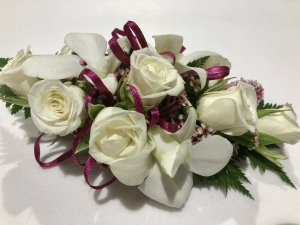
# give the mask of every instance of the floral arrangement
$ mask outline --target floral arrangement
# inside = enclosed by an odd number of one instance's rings
[[[108,43],[100,34],[84,33],[70,33],[64,38],[65,47],[54,55],[35,55],[28,49],[19,51],[14,58],[0,58],[0,97],[14,114],[23,109],[26,118],[30,117],[41,134],[36,140],[34,146],[34,154],[37,162],[43,167],[52,167],[69,158],[82,167],[85,179],[90,188],[101,189],[119,179],[124,185],[137,186],[140,191],[152,199],[171,207],[182,207],[188,198],[193,185],[193,175],[200,181],[218,185],[227,191],[232,188],[251,198],[252,196],[242,183],[249,181],[237,163],[248,158],[254,167],[258,167],[263,171],[269,169],[278,174],[283,181],[295,188],[278,160],[287,158],[278,149],[278,144],[285,143],[294,144],[298,142],[300,137],[300,128],[296,121],[296,116],[290,104],[280,105],[264,103],[264,90],[261,84],[252,80],[228,78],[231,65],[227,59],[216,53],[207,51],[198,51],[184,56],[183,37],[178,35],[154,35],[155,47],[149,45],[137,24],[129,20],[122,29],[115,29],[112,33],[112,38]],[[74,135],[73,148],[49,162],[42,162],[40,158],[40,142],[44,134],[54,134],[53,143],[67,135]],[[90,183],[89,174],[95,165],[112,170],[113,178],[105,183],[97,186]],[[78,155],[88,154],[86,162],[81,162]]]

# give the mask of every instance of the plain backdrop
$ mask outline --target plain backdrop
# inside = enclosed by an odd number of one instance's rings
[[[139,25],[148,41],[153,44],[152,35],[167,34],[178,34],[183,36],[187,54],[199,50],[210,50],[221,54],[232,62],[231,76],[257,80],[264,85],[266,101],[283,104],[287,102],[292,103],[296,112],[300,114],[299,88],[300,72],[300,0],[187,0],[183,1],[173,0],[160,1],[156,0],[123,1],[95,0],[51,0],[0,0],[0,57],[12,57],[21,49],[26,49],[30,44],[33,54],[55,54],[63,45],[63,37],[70,32],[86,32],[99,33],[109,41],[113,28],[121,28],[129,20],[133,20]],[[24,121],[22,114],[12,116],[0,101],[0,225],[21,224],[39,224],[43,225],[64,224],[233,224],[263,224],[300,224],[300,190],[296,190],[286,185],[275,175],[268,170],[263,177],[259,170],[255,170],[245,162],[242,166],[252,185],[245,184],[255,199],[254,201],[234,191],[229,191],[227,198],[222,191],[207,185],[201,185],[195,181],[195,185],[187,202],[182,209],[171,209],[147,198],[134,187],[127,187],[117,182],[102,191],[91,190],[84,180],[82,168],[73,164],[70,160],[52,169],[43,169],[35,162],[33,154],[33,144],[38,132],[30,119]],[[283,162],[285,170],[298,189],[300,189],[300,144],[282,146],[289,159]],[[67,149],[71,144],[71,139],[66,138],[52,149],[44,146],[42,155],[49,151],[54,154],[57,150]],[[110,174],[103,174],[106,179]]]

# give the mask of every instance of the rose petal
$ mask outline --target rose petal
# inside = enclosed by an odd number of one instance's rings
[[[105,54],[107,46],[107,44],[106,40],[102,36],[98,34],[88,33],[70,33],[66,35],[65,40],[65,44],[69,47],[85,61],[88,65],[97,69],[101,69],[99,67],[100,60]]]
[[[151,168],[153,164],[153,157],[150,153],[152,150],[154,146],[153,146],[148,143],[147,143],[141,153],[133,156],[131,157],[125,158],[115,161],[111,164],[110,163],[110,168],[115,177],[121,182],[126,185],[131,186],[137,185],[141,184],[148,175]]]
[[[190,160],[184,166],[194,173],[204,176],[210,176],[218,172],[226,166],[232,156],[233,148],[232,144],[226,139],[220,136],[216,135],[204,139],[200,142],[193,146],[192,147],[192,155]]]
[[[138,186],[139,190],[149,197],[161,203],[171,207],[179,208],[183,206],[188,198],[192,188],[193,182],[193,177],[192,173],[181,166],[178,170],[174,178],[171,178],[163,172],[157,162],[156,162],[151,170],[149,175],[142,184]]]
[[[58,55],[45,55],[41,56],[37,56],[30,58],[24,62],[21,68],[24,74],[30,77],[36,77],[47,80],[54,80],[78,77],[83,68],[79,63],[80,57],[73,55],[68,55],[64,56]]]

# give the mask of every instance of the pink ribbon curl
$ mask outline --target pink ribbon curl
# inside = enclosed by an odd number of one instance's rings
[[[93,167],[96,162],[96,160],[91,156],[90,156],[87,161],[84,168],[84,176],[87,183],[90,187],[97,190],[102,189],[106,187],[116,181],[117,179],[118,178],[114,177],[106,183],[102,185],[97,186],[91,185],[88,179],[90,173]]]
[[[69,150],[64,153],[55,159],[49,162],[41,162],[40,157],[40,140],[44,133],[42,133],[36,140],[34,146],[34,152],[35,158],[38,163],[40,166],[45,168],[52,167],[64,161],[70,157],[71,157],[73,153],[72,154],[72,149]]]
[[[98,76],[97,74],[96,74],[91,70],[87,68],[84,68],[79,75],[80,80],[81,79],[85,79],[84,75],[85,75],[90,78],[98,90],[101,94],[105,95],[111,105],[113,105],[114,101],[113,96],[109,90],[107,88],[102,81]]]

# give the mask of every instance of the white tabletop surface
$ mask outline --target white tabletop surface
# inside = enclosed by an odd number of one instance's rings
[[[220,53],[232,62],[231,76],[241,77],[258,80],[265,88],[266,100],[275,103],[292,103],[296,112],[300,113],[300,0],[187,0],[183,1],[173,0],[160,1],[156,0],[123,1],[111,0],[53,0],[49,1],[33,0],[0,0],[0,57],[12,57],[21,49],[26,49],[29,44],[34,54],[56,53],[63,45],[63,37],[70,32],[90,32],[102,34],[107,40],[111,38],[110,33],[116,27],[121,28],[129,20],[135,21],[140,27],[149,42],[153,44],[152,35],[173,33],[183,35],[187,54],[199,50],[208,50]],[[43,169],[36,163],[33,153],[33,143],[38,133],[31,120],[24,120],[21,114],[11,116],[1,101],[0,104],[0,225],[21,224],[39,224],[43,225],[64,224],[232,224],[300,224],[300,144],[292,145],[284,145],[285,152],[289,159],[283,162],[285,170],[298,189],[293,189],[281,182],[279,178],[268,170],[263,177],[260,172],[245,164],[244,170],[253,185],[246,184],[256,201],[254,201],[234,191],[229,191],[226,199],[223,192],[212,187],[195,184],[188,201],[182,209],[174,209],[166,207],[147,198],[134,187],[127,187],[117,182],[102,191],[94,191],[85,183],[82,168],[73,164],[70,160],[52,169]],[[42,151],[43,156],[50,150],[45,147]]]

